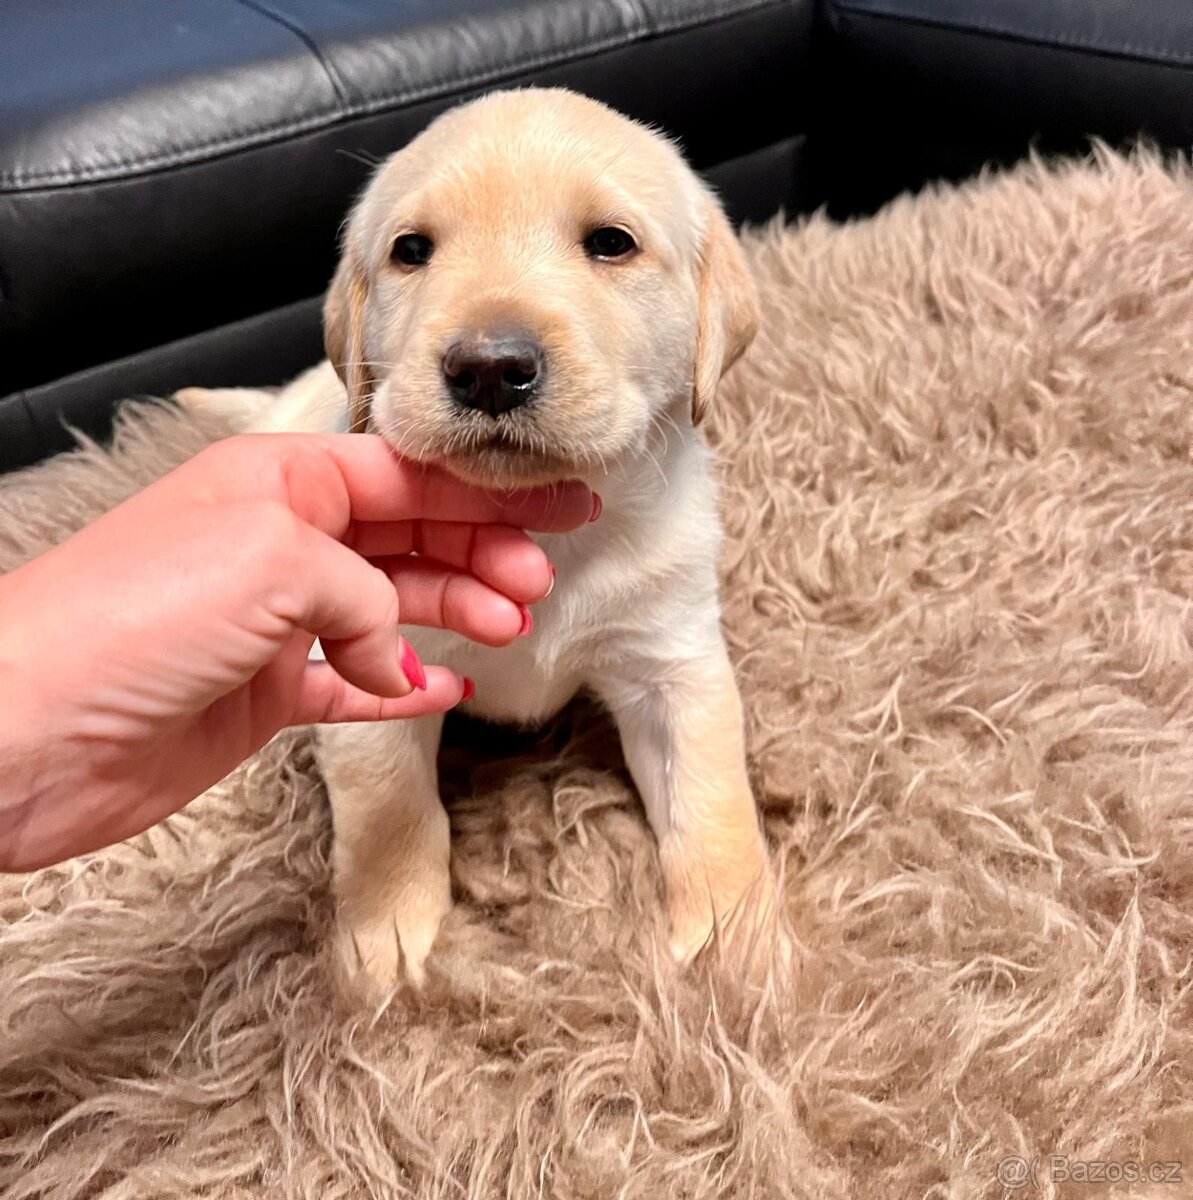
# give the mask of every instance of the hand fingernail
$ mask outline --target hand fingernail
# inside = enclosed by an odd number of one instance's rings
[[[474,697],[475,691],[475,686],[472,678],[463,677],[463,690],[460,702],[464,702]]]
[[[411,644],[403,638],[400,659],[400,664],[403,672],[413,688],[422,691],[426,690],[427,682],[424,668],[417,654]]]
[[[603,503],[600,495],[594,492],[592,495],[592,510],[589,519],[589,523],[595,522],[600,517],[603,510]]]
[[[517,636],[524,637],[530,635],[533,630],[533,617],[530,611],[526,606],[522,606],[522,623]]]
[[[550,579],[549,586],[544,596],[544,599],[551,594],[554,588],[556,580],[556,569],[554,565],[549,563]]]

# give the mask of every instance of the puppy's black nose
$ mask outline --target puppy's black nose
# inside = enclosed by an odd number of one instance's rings
[[[527,403],[534,395],[542,375],[544,355],[541,346],[526,334],[519,332],[504,332],[490,335],[473,335],[460,338],[449,346],[442,360],[442,369],[450,394],[462,406],[485,412],[493,418]]]

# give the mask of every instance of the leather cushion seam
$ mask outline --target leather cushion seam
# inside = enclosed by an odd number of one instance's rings
[[[114,160],[83,169],[36,171],[0,171],[0,191],[20,191],[32,184],[89,183],[126,178],[125,172],[140,173],[164,167],[189,165],[229,151],[244,149],[275,139],[333,125],[352,118],[375,115],[390,107],[397,108],[442,94],[448,89],[461,90],[528,70],[575,61],[642,40],[696,28],[727,17],[785,4],[790,0],[753,0],[745,6],[738,0],[713,5],[694,21],[677,20],[651,28],[629,30],[566,50],[540,53],[466,75],[441,77],[416,87],[375,97],[365,102],[315,114],[298,120],[277,123],[235,133],[229,136],[171,151]]]

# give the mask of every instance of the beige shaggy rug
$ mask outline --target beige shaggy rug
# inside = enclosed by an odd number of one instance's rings
[[[724,390],[714,432],[726,459],[726,619],[747,703],[752,772],[803,963],[795,986],[747,996],[702,970],[679,974],[666,960],[654,847],[604,716],[582,703],[539,737],[459,726],[445,755],[458,905],[439,942],[428,993],[364,1012],[338,985],[328,952],[328,816],[303,735],[290,734],[168,826],[102,855],[0,884],[0,1195],[23,1198],[224,1196],[487,1198],[956,1198],[1042,1195],[1172,1197],[1193,1195],[1193,180],[1148,158],[1105,156],[1094,163],[1019,171],[894,204],[873,220],[838,228],[820,218],[750,236],[766,308],[763,334]],[[87,450],[1,484],[0,555],[8,567],[64,534],[210,437],[164,410],[129,412],[113,455]],[[1184,1182],[1053,1184],[1048,1155],[1077,1162],[1182,1162]],[[1039,1190],[1006,1167],[1009,1191],[995,1173],[1009,1155],[1035,1160]]]

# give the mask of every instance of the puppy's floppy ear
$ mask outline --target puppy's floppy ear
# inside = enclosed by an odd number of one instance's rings
[[[366,431],[374,384],[371,367],[365,362],[364,339],[364,311],[368,293],[367,279],[349,246],[346,246],[326,296],[324,304],[324,344],[327,355],[347,391],[350,417],[349,427],[352,432]]]
[[[711,404],[721,377],[750,344],[757,330],[759,319],[757,291],[738,241],[719,204],[710,197],[703,206],[705,226],[701,245],[697,336],[692,401],[692,422],[699,425]]]

